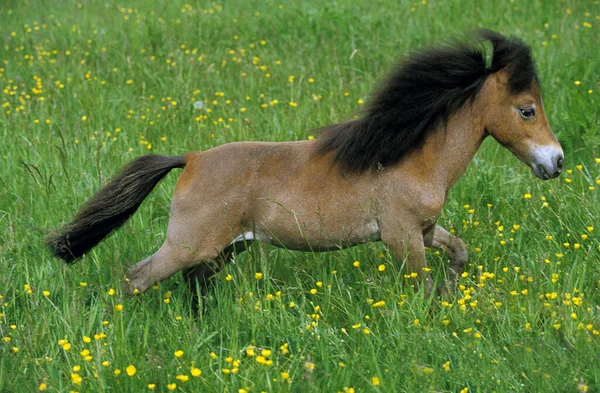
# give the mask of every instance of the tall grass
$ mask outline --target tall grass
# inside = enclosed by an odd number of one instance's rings
[[[596,391],[600,389],[600,341],[599,158],[600,53],[597,48],[600,13],[598,2],[498,1],[470,4],[463,1],[233,2],[221,3],[141,0],[130,6],[109,0],[101,2],[3,2],[0,6],[0,106],[0,337],[0,391],[130,392],[149,391],[266,392],[474,391]],[[476,27],[485,27],[520,36],[533,47],[543,87],[546,113],[566,152],[567,173],[556,181],[538,182],[523,165],[491,139],[486,142],[462,180],[453,189],[440,221],[466,241],[472,256],[460,290],[452,299],[428,301],[421,292],[415,292],[385,248],[377,243],[333,253],[312,254],[258,246],[241,255],[219,275],[200,315],[193,315],[189,294],[179,274],[142,296],[126,297],[120,289],[125,270],[151,253],[163,242],[176,173],[168,176],[128,224],[73,266],[67,267],[48,253],[42,237],[68,219],[85,200],[127,161],[147,153],[175,155],[240,140],[301,140],[314,136],[317,127],[348,119],[360,110],[374,84],[398,58],[417,48],[437,43]],[[427,254],[437,280],[443,276],[448,257],[431,249]]]

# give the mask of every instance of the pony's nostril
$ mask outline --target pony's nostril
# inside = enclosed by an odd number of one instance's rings
[[[561,172],[563,168],[564,159],[561,155],[561,157],[559,157],[556,163],[558,171],[559,174]]]

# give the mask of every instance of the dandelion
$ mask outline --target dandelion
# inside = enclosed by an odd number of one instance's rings
[[[176,378],[177,379],[182,382],[187,382],[189,380],[189,376],[187,375],[177,375]]]
[[[120,312],[121,311],[123,310],[123,306],[122,304],[118,304],[115,306],[115,310]]]
[[[378,271],[383,272],[386,270],[386,266],[384,264],[380,264],[378,267]]]
[[[156,386],[156,384],[150,383],[152,384],[148,384],[147,386],[150,390],[154,390]]]
[[[357,103],[360,105],[364,104],[364,101],[362,99],[358,99]]]
[[[531,199],[532,195],[528,193],[526,193],[525,195],[524,193],[524,198],[527,199]]]
[[[379,377],[375,376],[373,377],[372,377],[371,381],[374,386],[378,386],[380,385],[380,381]]]
[[[135,366],[133,365],[129,365],[125,370],[128,376],[130,376],[130,377],[135,375],[137,370]]]
[[[75,373],[71,373],[71,377],[72,383],[76,385],[80,385],[83,379],[79,374]]]
[[[450,361],[445,362],[442,366],[442,369],[446,372],[450,372]]]
[[[194,377],[198,377],[200,376],[202,372],[201,369],[194,367],[193,366],[190,370],[190,374]]]
[[[44,292],[43,290],[43,294],[45,297],[49,297],[50,296],[50,292],[46,290]]]
[[[167,387],[170,391],[172,391],[176,389],[177,387],[176,383],[170,383],[172,384],[168,384]]]
[[[175,357],[179,358],[183,356],[184,355],[184,351],[182,350],[177,350],[177,352],[176,350],[174,354],[175,356]]]
[[[40,383],[39,387],[38,385],[38,390],[41,391],[45,391],[47,389],[47,385],[44,383]]]

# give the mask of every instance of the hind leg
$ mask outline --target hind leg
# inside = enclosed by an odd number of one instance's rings
[[[239,241],[232,244],[222,251],[217,259],[213,261],[209,261],[187,269],[183,271],[184,278],[193,294],[196,301],[198,300],[198,296],[205,297],[210,283],[219,272],[225,263],[227,263],[231,260],[233,256],[238,254],[246,250],[250,243],[249,241]]]
[[[155,254],[131,267],[128,272],[126,277],[130,292],[144,292],[152,285],[168,278],[179,271],[201,263],[204,261],[210,261],[216,259],[219,254],[218,249],[203,248],[192,250],[180,245],[174,245],[168,239]]]

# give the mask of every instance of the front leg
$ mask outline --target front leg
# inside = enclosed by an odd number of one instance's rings
[[[398,261],[405,261],[405,269],[407,274],[416,273],[420,279],[425,283],[426,295],[429,296],[433,288],[433,282],[427,264],[425,255],[423,235],[418,231],[404,232],[400,231],[392,233],[386,233],[382,231],[382,240],[394,253]]]
[[[450,258],[450,264],[448,274],[452,289],[454,288],[464,270],[468,257],[467,247],[463,240],[451,234],[445,229],[439,225],[435,225],[433,229],[424,235],[424,242],[425,246],[438,248],[445,252]]]

